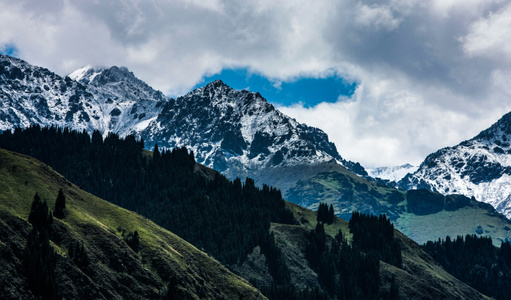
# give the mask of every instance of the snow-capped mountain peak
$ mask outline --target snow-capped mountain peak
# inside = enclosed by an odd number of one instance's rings
[[[445,194],[451,194],[458,193],[492,205],[500,212],[511,218],[511,113],[508,113],[492,126],[482,132],[472,139],[463,142],[455,146],[441,149],[427,157],[416,172],[408,175],[399,182],[399,186],[404,189],[425,188]]]
[[[323,131],[297,122],[279,111],[258,93],[242,90],[235,90],[218,79],[177,99],[171,99],[163,109],[157,120],[149,126],[147,130],[141,133],[148,145],[160,141],[158,145],[170,148],[181,146],[191,147],[194,151],[197,161],[221,171],[230,177],[245,176],[251,170],[260,170],[274,166],[318,163],[334,160],[344,161]]]
[[[142,130],[158,115],[162,106],[169,100],[160,92],[156,91],[134,76],[128,69],[115,67],[107,68],[86,66],[65,77],[60,76],[46,69],[32,66],[21,60],[6,56],[0,55],[0,121],[0,131],[17,127],[25,127],[35,124],[46,126],[53,125],[88,131],[99,130],[103,135],[114,131],[122,136],[136,133],[136,129]]]
[[[152,148],[156,143],[160,146],[170,148],[185,146],[193,150],[198,162],[223,172],[230,177],[242,177],[280,166],[310,165],[332,161],[337,162],[359,174],[366,175],[365,170],[358,164],[344,160],[322,130],[302,124],[280,112],[258,93],[233,89],[219,79],[175,99],[168,98],[139,79],[125,67],[83,67],[63,78],[45,69],[30,66],[23,61],[0,56],[0,83],[3,99],[0,105],[0,130],[39,124],[43,126],[54,125],[92,132],[97,129],[104,135],[112,132],[122,136],[133,134],[144,139],[147,148]]]
[[[91,65],[87,65],[87,66],[81,68],[69,74],[68,77],[78,82],[83,82],[87,83],[91,81],[98,75],[99,75],[102,69],[96,67],[96,68],[92,67]]]
[[[21,60],[0,54],[0,130],[10,129],[14,127],[25,127],[35,124],[64,126],[70,123],[77,129],[92,129],[89,125],[91,117],[84,104],[93,97],[86,90],[85,86],[67,77],[63,78],[47,69],[33,66]]]

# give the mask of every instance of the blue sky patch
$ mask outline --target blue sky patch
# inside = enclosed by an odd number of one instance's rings
[[[0,54],[16,57],[18,56],[18,51],[17,47],[13,44],[7,44],[0,46]]]
[[[347,96],[351,96],[354,92],[356,87],[356,83],[351,83],[338,76],[332,76],[324,78],[303,78],[290,82],[283,82],[278,84],[261,75],[249,72],[247,69],[224,69],[221,73],[205,77],[202,83],[195,87],[200,87],[212,81],[219,79],[236,90],[246,89],[254,92],[258,92],[272,104],[287,106],[298,103],[302,103],[306,107],[310,107],[323,102],[328,102],[332,103],[337,101],[340,95]]]

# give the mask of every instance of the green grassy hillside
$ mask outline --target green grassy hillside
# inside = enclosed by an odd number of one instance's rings
[[[396,230],[395,235],[401,245],[403,261],[402,269],[380,261],[380,282],[379,293],[384,300],[390,288],[393,280],[398,287],[399,299],[490,299],[463,283],[445,271],[441,266],[422,250],[418,244]],[[317,225],[317,216],[314,212],[292,203],[287,203],[288,208],[292,210],[300,224],[292,225],[272,223],[271,230],[275,237],[276,243],[282,251],[284,260],[290,272],[292,285],[298,289],[307,288],[320,288],[321,284],[318,280],[318,274],[311,269],[305,255],[308,235]],[[265,266],[265,259],[257,247],[241,266],[237,266],[237,270],[244,273],[246,277],[262,282],[270,283],[271,279]],[[325,225],[325,232],[333,239],[340,229],[349,241],[351,237],[349,231],[348,222],[337,217],[331,225]]]
[[[57,251],[56,270],[57,284],[62,296],[68,299],[158,299],[161,294],[165,294],[170,279],[175,283],[171,288],[184,299],[264,299],[262,295],[245,280],[232,273],[215,260],[172,233],[159,227],[151,221],[135,213],[118,207],[85,192],[45,165],[32,158],[0,149],[0,266],[0,293],[3,299],[31,299],[32,295],[27,285],[23,267],[23,252],[31,225],[27,222],[32,200],[37,192],[52,210],[59,190],[62,189],[66,198],[67,217],[61,220],[55,218],[52,226],[51,245]],[[89,267],[80,269],[69,256],[68,248],[76,242],[83,244],[89,258]],[[138,231],[140,238],[140,247],[137,254],[123,241],[123,233]]]
[[[176,164],[170,168],[161,166],[163,156],[144,152],[140,159],[141,146],[132,139],[124,142],[113,137],[91,145],[89,136],[69,133],[70,140],[49,142],[52,137],[62,137],[47,130],[46,136],[39,136],[37,127],[17,144],[26,153],[39,154],[70,175],[93,187],[120,203],[127,203],[126,198],[131,199],[131,207],[164,223],[170,220],[188,230],[191,237],[211,238],[209,232],[218,223],[223,231],[214,231],[214,241],[220,246],[230,239],[236,243],[215,253],[223,256],[233,271],[256,284],[267,294],[279,299],[294,297],[309,299],[343,294],[350,299],[353,295],[389,298],[392,282],[397,283],[402,296],[432,294],[444,298],[465,298],[471,292],[474,299],[483,298],[479,293],[458,282],[435,264],[408,239],[400,238],[404,254],[403,263],[389,260],[382,255],[389,248],[363,250],[356,240],[364,237],[382,244],[388,241],[369,220],[362,232],[350,234],[347,222],[340,219],[318,231],[317,213],[283,201],[278,191],[267,188],[259,192],[248,179],[244,185],[226,182],[215,171],[196,164],[187,151],[168,152],[164,155],[184,154],[169,162],[186,162],[186,172],[175,173],[180,170]],[[137,214],[114,206],[84,192],[40,162],[18,154],[2,151],[0,158],[0,178],[5,178],[0,185],[2,219],[0,253],[7,270],[1,278],[9,298],[24,298],[29,295],[22,265],[23,252],[31,226],[26,221],[36,191],[53,208],[59,189],[63,189],[68,201],[68,216],[62,221],[56,219],[51,228],[52,247],[58,252],[56,272],[57,281],[68,298],[79,298],[86,293],[94,298],[158,298],[167,287],[183,299],[204,298],[232,299],[258,297],[257,290],[187,243]],[[336,165],[329,165],[321,174],[325,179],[308,190],[324,192],[321,188],[351,190],[352,203],[364,204],[364,196],[369,196],[387,210],[369,211],[376,214],[397,208],[421,216],[446,210],[450,211],[470,206],[462,200],[433,197],[433,201],[420,202],[422,195],[407,195],[369,182],[342,169],[334,175]],[[89,257],[90,266],[78,266],[69,247],[78,243],[84,245]],[[134,253],[124,240],[124,236],[135,231],[140,235],[140,251]],[[146,186],[157,186],[168,193],[168,197],[153,197],[144,191]],[[235,260],[232,248],[240,243],[247,249],[247,255]],[[238,240],[231,239],[240,223],[251,225],[242,230]],[[128,167],[138,162],[149,167],[132,173]],[[238,194],[216,188],[216,185],[237,187]],[[285,217],[268,217],[279,208]],[[180,203],[165,211],[164,206],[176,200]],[[245,203],[241,196],[258,196]],[[392,233],[392,227],[382,223],[381,227]],[[188,204],[191,214],[185,215],[183,209]],[[343,237],[333,239],[341,229]],[[391,236],[388,243],[396,244],[396,239]],[[86,145],[77,147],[76,139]],[[397,246],[391,253],[401,253]],[[198,193],[195,197],[186,197],[190,193]],[[144,173],[149,175],[141,185]],[[244,203],[240,210],[232,208]],[[423,283],[414,288],[414,281]],[[388,203],[382,203],[380,198],[385,198]],[[379,261],[390,261],[394,266]],[[197,246],[203,248],[199,238]]]
[[[393,276],[399,288],[400,299],[483,299],[487,298],[446,272],[441,266],[422,250],[418,244],[396,230],[395,235],[401,245],[403,260],[403,268],[398,268],[380,261],[380,275],[381,279],[380,292],[389,291]],[[313,279],[315,275],[302,270],[298,267],[303,264],[303,255],[296,255],[297,249],[304,250],[304,234],[300,231],[309,231],[316,226],[316,213],[289,202],[288,207],[294,212],[296,219],[300,221],[300,225],[288,225],[272,224],[272,230],[275,235],[277,242],[281,247],[291,271],[296,274],[295,278],[296,284],[317,284]],[[325,232],[332,237],[340,230],[350,239],[348,222],[337,217],[332,225],[325,225]]]
[[[436,240],[448,236],[455,237],[459,235],[476,234],[480,236],[491,236],[495,245],[500,246],[501,241],[511,240],[511,221],[499,214],[489,205],[458,195],[446,196],[424,191],[423,193],[403,192],[365,179],[332,162],[319,166],[315,169],[310,169],[310,177],[299,180],[284,192],[285,199],[315,211],[321,202],[334,205],[336,215],[348,220],[353,210],[376,215],[386,214],[400,231],[422,245],[429,240]]]

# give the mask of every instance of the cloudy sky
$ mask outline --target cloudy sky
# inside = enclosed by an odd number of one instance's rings
[[[128,67],[135,75],[170,96],[181,95],[211,79],[222,78],[228,85],[260,92],[284,112],[300,121],[320,128],[327,132],[343,157],[369,167],[421,162],[426,155],[442,147],[453,145],[472,137],[496,121],[511,108],[511,1],[487,0],[388,0],[374,1],[342,0],[289,1],[285,0],[174,0],[170,1],[154,0],[0,0],[0,52],[8,53],[63,75],[85,65],[120,65]]]

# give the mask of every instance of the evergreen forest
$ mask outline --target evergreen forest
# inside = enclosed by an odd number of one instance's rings
[[[310,266],[317,274],[322,290],[316,289],[297,291],[291,286],[289,274],[280,250],[270,229],[270,222],[285,224],[297,224],[291,211],[287,209],[279,190],[265,185],[257,187],[252,179],[231,181],[216,172],[207,172],[196,165],[193,153],[184,148],[170,150],[155,148],[153,152],[144,151],[144,143],[133,136],[122,138],[112,133],[104,138],[97,130],[90,136],[86,131],[80,132],[53,127],[43,128],[36,125],[28,128],[2,132],[0,136],[0,147],[34,157],[49,165],[72,182],[91,193],[120,206],[139,213],[190,242],[227,265],[243,262],[256,245],[260,245],[273,280],[273,286],[258,286],[271,299],[377,299],[383,295],[388,299],[397,299],[398,285],[394,283],[389,291],[379,291],[379,260],[401,267],[402,261],[399,242],[394,238],[394,227],[384,215],[377,217],[354,212],[349,224],[353,239],[350,244],[340,230],[335,239],[325,234],[324,225],[334,222],[333,208],[322,204],[318,216],[318,226],[308,234],[305,256]],[[68,249],[76,263],[86,264],[88,256],[83,253],[83,246],[76,244]],[[136,231],[124,236],[125,242],[136,252],[139,246],[139,239],[145,238]],[[55,216],[62,219],[66,216],[65,200],[60,190],[55,207]]]
[[[354,212],[349,222],[350,233],[354,235],[350,244],[340,230],[334,239],[329,239],[325,232],[323,223],[319,222],[314,230],[309,234],[306,255],[312,268],[317,272],[322,287],[333,297],[339,299],[379,299],[382,295],[387,299],[398,299],[398,286],[394,281],[389,291],[380,291],[380,270],[379,266],[380,260],[401,268],[402,264],[401,246],[394,236],[394,229],[388,218],[384,214],[378,217]]]
[[[500,248],[494,246],[490,237],[479,237],[476,235],[466,235],[465,237],[459,236],[454,239],[447,236],[445,240],[430,241],[421,247],[436,260],[450,273],[460,280],[473,287],[480,292],[495,299],[509,299],[511,292],[511,246],[508,240],[502,243]]]
[[[216,172],[213,178],[208,178],[194,171],[195,164],[194,155],[185,148],[180,148],[170,151],[155,149],[152,156],[147,156],[143,150],[144,146],[143,141],[137,141],[133,135],[122,139],[113,133],[104,138],[95,130],[91,137],[86,131],[80,132],[52,127],[46,129],[36,125],[26,129],[17,129],[13,132],[7,131],[0,134],[0,147],[9,150],[32,156],[44,162],[86,191],[120,206],[144,215],[163,227],[173,232],[228,265],[235,264],[243,260],[256,245],[270,245],[274,243],[269,233],[270,222],[295,223],[292,213],[286,209],[280,191],[265,185],[261,188],[256,187],[252,179],[230,181]]]

